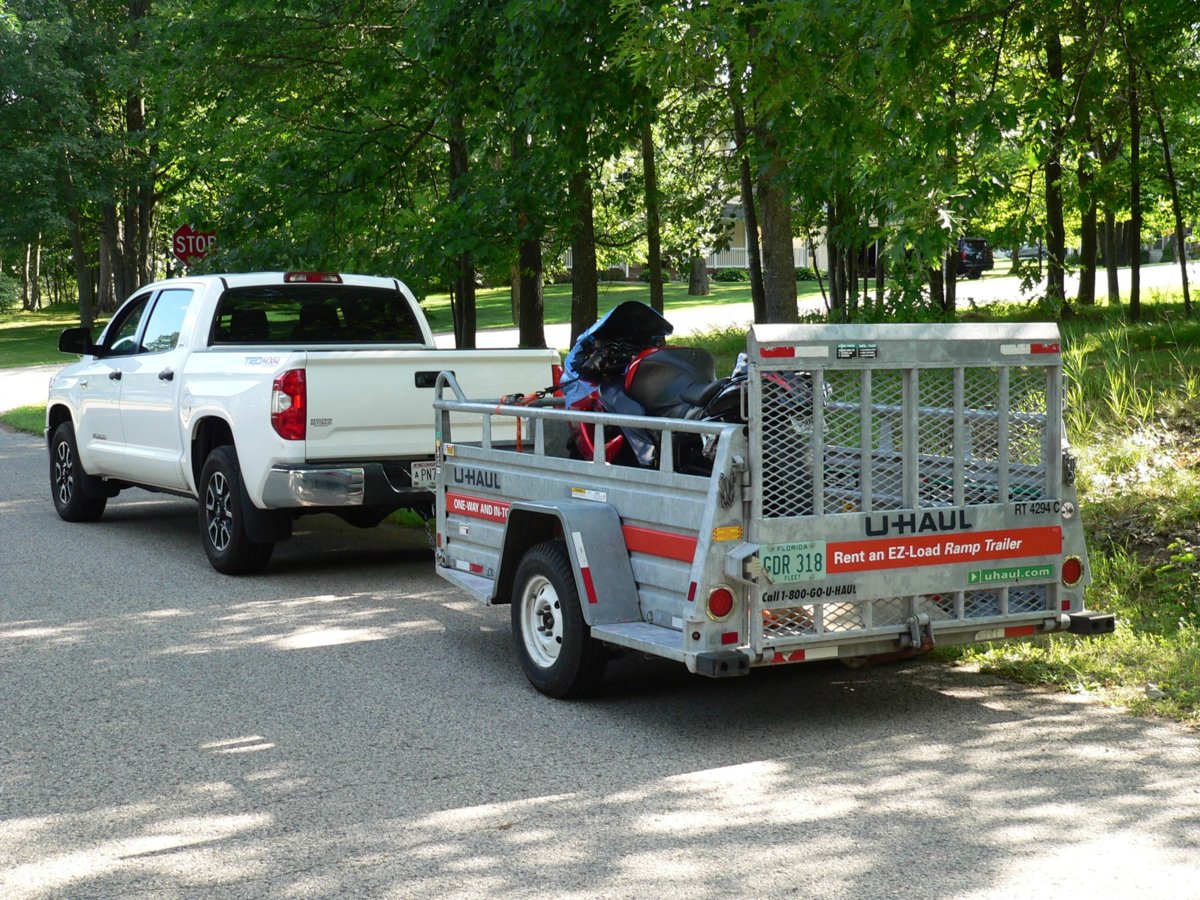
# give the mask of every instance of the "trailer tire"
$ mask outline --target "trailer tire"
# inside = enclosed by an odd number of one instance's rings
[[[511,618],[513,636],[522,668],[531,684],[542,693],[555,698],[583,697],[597,688],[607,662],[607,654],[603,645],[591,637],[589,628],[584,620],[572,567],[565,544],[561,541],[547,541],[534,546],[525,553],[515,573]]]

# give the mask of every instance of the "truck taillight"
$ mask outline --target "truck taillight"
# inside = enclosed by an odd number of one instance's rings
[[[286,440],[304,440],[306,436],[306,378],[304,369],[292,369],[283,373],[274,380],[271,401],[271,424],[275,431]]]
[[[284,283],[312,283],[341,284],[342,280],[339,274],[335,273],[309,272],[287,272],[284,276]]]

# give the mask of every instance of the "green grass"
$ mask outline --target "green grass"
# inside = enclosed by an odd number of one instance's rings
[[[59,334],[65,328],[80,325],[78,305],[57,305],[34,312],[14,311],[0,313],[0,368],[59,363],[64,364],[71,361],[71,357],[57,351]],[[100,332],[98,325],[93,328],[94,333]]]
[[[1077,480],[1094,581],[1087,594],[1087,607],[1115,614],[1118,625],[1114,635],[1087,640],[1065,635],[946,651],[946,655],[993,673],[1076,692],[1087,692],[1141,714],[1159,714],[1200,726],[1200,464],[1200,322],[1183,318],[1181,304],[1170,297],[1156,296],[1144,308],[1144,322],[1129,327],[1120,318],[1123,311],[1098,308],[1063,325],[1065,371],[1068,379],[1066,417],[1068,434],[1079,463]],[[995,309],[985,315],[1003,317],[1005,310]]]
[[[46,405],[33,405],[15,408],[0,415],[0,422],[14,429],[36,435],[41,435],[45,426]]]
[[[664,285],[664,309],[668,320],[673,310],[751,303],[750,284],[719,282],[710,282],[711,294],[703,297],[688,297],[686,283],[672,282]],[[509,287],[479,289],[476,299],[477,326],[479,330],[513,327]],[[604,282],[599,285],[599,311],[601,315],[621,302],[633,300],[649,303],[649,285],[641,282]],[[545,324],[571,323],[571,284],[546,285],[543,294]],[[448,332],[453,330],[449,296],[445,294],[433,294],[422,300],[421,304],[434,332]],[[800,282],[797,286],[800,300],[821,296],[817,282]]]

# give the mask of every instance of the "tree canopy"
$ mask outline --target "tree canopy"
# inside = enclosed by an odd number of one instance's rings
[[[310,268],[398,275],[419,290],[453,293],[459,344],[473,345],[475,286],[511,283],[522,344],[541,342],[540,284],[571,266],[577,330],[594,317],[596,272],[616,262],[675,272],[727,243],[733,209],[749,223],[758,319],[788,322],[796,317],[794,242],[825,244],[833,318],[887,318],[915,309],[954,310],[958,237],[980,235],[1007,249],[1034,242],[1048,249],[1048,310],[1097,302],[1089,288],[1065,297],[1065,270],[1139,261],[1143,244],[1169,234],[1181,256],[1200,207],[1200,71],[1200,7],[1182,0],[909,1],[883,6],[858,0],[500,0],[281,0],[268,6],[254,0],[0,0],[0,243],[0,267],[11,273],[45,257],[45,271],[78,287],[84,321],[171,267],[168,236],[185,222],[220,235],[214,253],[196,267],[216,271]]]

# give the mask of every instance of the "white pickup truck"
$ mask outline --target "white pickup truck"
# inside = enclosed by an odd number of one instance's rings
[[[129,486],[197,498],[204,548],[213,567],[227,575],[263,570],[276,542],[290,537],[293,520],[300,514],[329,512],[361,527],[372,527],[397,508],[430,508],[431,496],[414,469],[434,455],[431,403],[437,373],[448,369],[480,395],[493,396],[553,384],[558,355],[552,350],[438,350],[424,315],[409,289],[396,279],[326,273],[289,272],[189,277],[148,284],[123,304],[95,344],[87,328],[66,329],[58,348],[83,358],[59,371],[50,384],[46,423],[53,500],[60,518],[77,523],[100,518],[108,499]]]

